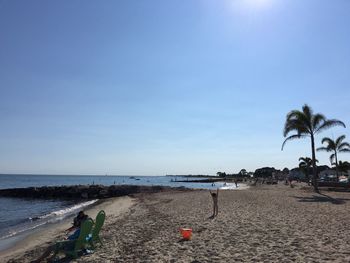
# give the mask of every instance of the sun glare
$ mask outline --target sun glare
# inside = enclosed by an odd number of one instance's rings
[[[262,7],[266,6],[270,4],[272,0],[242,0],[245,4],[253,7]]]
[[[234,6],[241,6],[242,8],[253,9],[263,9],[268,7],[272,5],[273,0],[231,0],[231,2],[233,5]]]

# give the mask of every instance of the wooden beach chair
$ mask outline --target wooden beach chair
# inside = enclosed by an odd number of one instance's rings
[[[93,226],[93,220],[89,218],[83,222],[80,229],[80,233],[78,238],[74,240],[68,240],[55,243],[54,258],[61,252],[62,252],[66,255],[71,257],[75,259],[76,258],[78,257],[78,253],[84,249],[85,249],[88,240]]]
[[[92,231],[92,236],[89,242],[92,248],[95,248],[98,242],[101,245],[103,245],[101,240],[99,236],[100,231],[104,223],[106,214],[105,215],[105,211],[102,210],[97,214],[94,227]]]

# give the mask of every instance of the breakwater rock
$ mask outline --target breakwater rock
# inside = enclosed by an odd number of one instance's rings
[[[110,186],[98,185],[74,185],[72,186],[54,186],[34,187],[22,188],[4,189],[0,189],[0,197],[34,198],[49,199],[88,199],[116,197],[140,193],[153,193],[172,190],[179,190],[184,191],[188,190],[183,187],[175,188],[160,186],[149,186],[127,185],[114,185]]]

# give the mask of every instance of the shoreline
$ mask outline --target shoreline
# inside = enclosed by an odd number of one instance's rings
[[[0,262],[17,262],[17,258],[25,257],[29,251],[34,250],[38,247],[46,247],[50,244],[61,239],[65,236],[65,230],[72,226],[72,220],[75,215],[72,215],[59,222],[53,223],[37,229],[33,232],[26,235],[25,238],[17,242],[12,246],[4,250],[0,251]],[[83,210],[94,220],[99,210],[105,210],[107,217],[112,215],[116,217],[121,217],[135,204],[136,200],[128,196],[121,197],[116,197],[100,200]],[[19,261],[23,263],[27,261]]]

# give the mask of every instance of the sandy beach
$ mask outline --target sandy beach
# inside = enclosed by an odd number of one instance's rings
[[[301,188],[301,184],[294,188],[283,185],[263,185],[240,191],[221,191],[219,195],[219,215],[214,219],[210,219],[212,204],[208,191],[202,190],[183,192],[172,191],[154,194],[140,194],[130,197],[112,199],[87,212],[93,217],[100,208],[106,209],[107,215],[106,223],[101,233],[104,245],[92,254],[83,256],[72,262],[266,262],[350,262],[349,214],[350,210],[350,193],[323,191],[321,195],[314,193],[310,190]],[[40,238],[33,236],[19,247],[1,256],[1,262],[29,262],[39,256],[45,247],[60,234],[57,226],[52,232]],[[179,227],[189,227],[193,229],[193,237],[191,241],[181,241]]]

